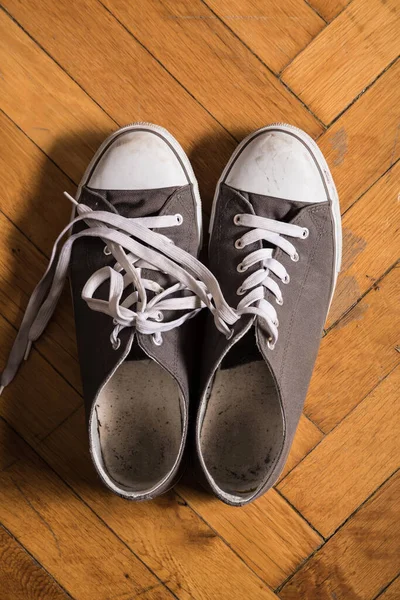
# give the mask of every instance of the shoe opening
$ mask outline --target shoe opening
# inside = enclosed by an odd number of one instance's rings
[[[204,466],[210,479],[218,492],[232,503],[242,503],[254,496],[261,487],[265,484],[282,449],[284,432],[284,424],[279,396],[271,373],[256,345],[254,331],[250,330],[227,354],[217,372],[210,390],[202,424],[199,443]]]
[[[185,423],[182,397],[178,385],[169,373],[153,360],[127,360],[121,364],[102,389],[95,402],[91,417],[91,448],[95,464],[102,478],[112,490],[121,495],[133,498],[149,496],[167,480],[178,464],[183,448]]]

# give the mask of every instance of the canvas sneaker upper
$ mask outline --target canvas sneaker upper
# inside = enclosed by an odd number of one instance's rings
[[[98,472],[104,483],[117,494],[135,500],[151,498],[171,487],[179,471],[188,428],[189,389],[193,371],[194,341],[194,316],[206,306],[215,314],[215,324],[227,335],[237,316],[224,300],[216,279],[197,258],[202,238],[201,208],[196,179],[184,151],[166,130],[150,124],[135,124],[122,128],[110,136],[98,150],[85,173],[75,198],[67,196],[74,206],[73,219],[56,240],[48,269],[32,295],[1,380],[2,388],[9,383],[32,345],[43,332],[56,307],[66,276],[70,272],[78,348],[92,457]]]
[[[339,204],[336,191],[326,163],[318,147],[305,133],[287,125],[275,125],[257,131],[241,143],[228,164],[220,180],[214,201],[209,250],[210,267],[218,280],[226,300],[240,315],[230,339],[222,336],[209,319],[205,336],[199,409],[196,427],[196,444],[200,466],[207,483],[222,500],[233,505],[246,504],[271,487],[283,469],[302,410],[340,264],[341,240]]]

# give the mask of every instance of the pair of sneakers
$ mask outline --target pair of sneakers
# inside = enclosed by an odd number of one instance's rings
[[[55,308],[68,270],[70,275],[91,454],[100,478],[113,492],[132,500],[152,499],[170,488],[177,481],[190,426],[195,448],[194,454],[201,479],[223,502],[241,506],[257,498],[276,482],[289,452],[302,409],[341,262],[341,226],[337,192],[324,157],[314,141],[300,129],[279,123],[255,131],[236,148],[217,185],[211,214],[208,269],[197,259],[202,243],[202,213],[198,186],[190,162],[178,142],[164,128],[141,122],[116,131],[102,144],[86,171],[73,202],[73,219],[56,241],[48,270],[34,291],[1,380],[2,388],[11,381],[24,357],[45,328]],[[203,308],[207,313],[201,323],[195,317]]]

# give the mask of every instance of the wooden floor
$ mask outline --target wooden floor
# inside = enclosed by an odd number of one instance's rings
[[[100,485],[88,457],[73,321],[68,290],[64,294],[53,322],[0,400],[0,600],[167,600],[175,597],[181,600],[400,600],[400,434],[399,257],[400,126],[399,0],[106,0],[4,0],[0,16],[0,352],[3,365],[31,291],[44,270],[54,238],[69,217],[70,207],[61,192],[74,192],[87,163],[101,141],[118,126],[140,120],[164,125],[180,140],[193,162],[207,213],[218,176],[238,140],[256,128],[277,121],[290,122],[308,131],[319,143],[328,160],[339,191],[344,227],[343,267],[298,433],[284,473],[276,488],[245,509],[228,508],[192,485],[189,477],[172,492],[156,501],[135,505],[112,495]]]

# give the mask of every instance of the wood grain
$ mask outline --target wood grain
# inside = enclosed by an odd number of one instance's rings
[[[326,157],[338,190],[342,212],[346,211],[377,179],[400,158],[400,137],[399,108],[400,102],[400,61],[398,61],[360,98],[319,138],[318,143]]]
[[[400,474],[397,473],[370,499],[316,555],[312,557],[282,590],[279,595],[282,600],[290,600],[301,598],[312,600],[373,600],[378,592],[397,575],[399,565],[398,558],[400,554],[400,525],[398,503],[400,488]]]
[[[163,585],[159,585],[143,592],[138,596],[139,600],[170,600],[176,597]]]
[[[188,504],[171,492],[154,501],[135,504],[111,494],[100,484],[90,460],[87,445],[87,434],[83,410],[76,413],[43,442],[37,450],[74,490],[108,525],[158,576],[176,596],[185,600],[192,597],[202,600],[213,598],[228,600],[235,596],[266,600],[272,600],[275,596],[265,583],[251,571],[221,539],[218,534],[193,511]]]
[[[0,472],[13,464],[26,451],[27,445],[25,441],[11,429],[9,425],[7,425],[2,417],[0,417]]]
[[[267,600],[279,597],[292,600],[396,600],[400,597],[398,549],[398,475],[383,483],[399,465],[397,433],[399,343],[398,338],[398,269],[390,269],[399,256],[398,197],[400,178],[400,60],[387,67],[397,54],[398,4],[393,0],[290,0],[278,3],[267,0],[151,0],[147,2],[116,0],[5,0],[0,15],[0,362],[3,366],[31,290],[44,270],[53,239],[70,217],[70,207],[61,192],[73,193],[93,153],[110,131],[135,120],[155,122],[167,127],[188,153],[199,181],[205,212],[209,212],[215,185],[237,142],[255,128],[276,121],[289,121],[307,130],[317,140],[328,161],[339,192],[344,230],[343,267],[307,401],[291,451],[277,488],[244,509],[232,509],[199,489],[190,472],[178,489],[151,503],[131,504],[113,495],[101,485],[91,463],[81,398],[73,321],[68,290],[62,297],[53,320],[13,383],[0,397],[0,600],[71,598],[78,600],[233,600]],[[306,105],[273,72],[282,74]],[[324,535],[332,535],[325,544],[313,525]],[[317,117],[332,123],[326,130]]]
[[[98,598],[100,600],[107,600],[111,597],[129,598],[159,582],[110,530],[76,496],[46,464],[31,450],[26,449],[23,456],[9,468],[0,473],[1,494],[0,505],[0,520],[44,567],[53,574],[66,591],[79,600]],[[4,422],[0,423],[0,427],[4,427]]]
[[[32,349],[29,359],[21,368],[17,376],[11,384],[5,388],[0,398],[0,415],[30,442],[35,443],[53,430],[81,404],[81,398],[74,390],[35,349]],[[4,366],[17,331],[0,315],[0,354],[1,364]]]
[[[398,224],[400,215],[398,198],[400,175],[400,162],[398,162],[354,205],[345,214],[342,221],[343,237],[343,249],[342,266],[329,315],[327,325],[329,326],[340,318],[374,283],[386,270],[398,260],[400,244],[400,232]],[[390,240],[390,243],[382,243],[383,239]]]
[[[1,283],[0,298],[3,316],[17,328],[20,323],[31,293],[47,268],[49,254],[55,238],[68,221],[71,213],[71,207],[62,194],[64,190],[74,193],[74,186],[57,168],[4,114],[0,112],[0,184],[3,190],[0,207],[0,225],[2,233],[0,240],[0,275]],[[35,345],[65,378],[77,389],[81,387],[78,365],[76,357],[76,345],[69,290],[65,290],[58,307],[55,317],[44,334]]]
[[[3,316],[17,329],[21,322],[31,294],[47,267],[47,259],[21,232],[15,225],[0,212],[0,226],[2,234],[0,238],[0,252],[3,259],[0,263],[0,301]],[[76,390],[80,391],[81,386],[74,331],[74,324],[71,312],[71,302],[69,289],[65,289],[60,300],[57,312],[46,330],[34,346]]]
[[[1,84],[0,107],[46,154],[52,158],[75,183],[79,183],[82,175],[97,148],[107,135],[117,128],[117,124],[47,55],[34,42],[5,12],[0,11],[0,59],[2,75]],[[65,207],[59,206],[62,215]],[[15,160],[21,159],[16,152]]]
[[[311,0],[309,3],[318,13],[320,15],[328,22],[334,19],[352,0]]]
[[[192,487],[180,485],[177,490],[204,520],[211,525],[260,577],[274,588],[278,587],[321,543],[322,539],[285,501],[275,490],[271,490],[257,502],[243,508],[239,511],[232,507],[216,502],[203,492],[197,491]]]
[[[326,538],[399,467],[400,438],[393,424],[400,422],[400,368],[397,368],[341,423],[289,474],[279,486],[279,490]]]
[[[45,255],[49,256],[56,237],[69,221],[71,213],[70,203],[63,196],[64,190],[74,195],[75,187],[57,168],[12,122],[4,113],[0,113],[0,183],[2,191],[0,208],[2,213],[15,224],[36,247]]]
[[[172,1],[149,0],[145,5],[139,0],[127,3],[123,0],[105,0],[105,6],[140,40],[181,83],[193,93],[197,100],[215,116],[219,122],[237,138],[260,126],[283,119],[298,124],[314,136],[322,131],[320,124],[284,87],[270,72],[215,16],[201,0],[184,0],[178,3]],[[198,56],[202,57],[204,69],[200,68]]]
[[[160,65],[109,13],[97,0],[74,0],[68,4],[61,2],[20,3],[12,0],[4,5],[65,69],[61,68],[52,60],[3,12],[0,16],[0,47],[3,77],[0,81],[5,96],[0,98],[0,105],[56,162],[77,184],[96,148],[111,130],[134,121],[149,121],[167,127],[188,153],[196,171],[206,208],[210,206],[216,182],[236,143],[232,136],[172,77]],[[90,37],[87,34],[86,22],[90,22]]]
[[[400,29],[400,8],[397,0],[354,0],[338,18],[331,24],[284,70],[282,78],[299,97],[303,100],[324,123],[328,124],[388,66],[399,55],[398,33]],[[348,55],[352,55],[352,61],[348,60]]]
[[[57,100],[49,99],[49,108],[52,112],[52,121],[57,120],[59,135],[52,134],[52,155],[56,152],[59,159],[57,163],[61,168],[72,159],[65,154],[83,153],[82,148],[96,146],[98,138],[98,128],[104,121],[92,105],[98,103],[115,122],[122,126],[134,121],[149,121],[167,127],[183,146],[193,162],[207,206],[210,204],[216,182],[235,145],[233,138],[151,55],[123,28],[97,0],[74,0],[68,3],[46,1],[38,3],[21,3],[10,0],[3,4],[29,33],[34,36],[75,81],[96,101],[90,105],[85,95],[59,74],[54,75],[62,78],[62,95],[54,91]],[[47,77],[52,78],[58,67],[42,56],[40,60],[34,55],[30,56],[30,42],[25,36],[22,45],[12,45],[18,70],[16,78],[28,87],[28,98],[48,87]],[[32,119],[30,107],[22,102],[25,123]],[[85,121],[88,113],[87,127],[79,130],[75,121]],[[73,106],[79,110],[70,117],[69,98]],[[24,68],[35,75],[34,81],[24,75]],[[77,133],[70,138],[68,120]],[[109,118],[104,125],[105,134],[112,125]],[[39,127],[48,128],[44,114]],[[13,85],[12,96],[20,94]],[[88,37],[86,25],[90,21],[90,34]],[[94,130],[90,123],[94,120],[96,124]],[[6,80],[14,81],[11,74]],[[319,133],[319,127],[312,130]]]
[[[0,526],[0,600],[44,600],[66,600],[71,597],[65,593],[48,573],[33,560],[17,541],[13,538]]]
[[[280,478],[281,479],[295,467],[321,440],[323,438],[323,434],[314,423],[303,414],[300,419],[299,423],[292,446],[290,450],[288,458]]]
[[[304,0],[289,0],[284,3],[277,3],[270,0],[207,0],[207,4],[218,17],[266,64],[275,72],[279,72],[325,27],[325,22],[310,7]]]
[[[380,600],[397,600],[400,596],[400,576],[398,576],[393,583],[391,583],[385,591],[377,597]]]
[[[400,268],[395,268],[372,290],[323,338],[305,405],[305,412],[324,432],[328,432],[348,414],[400,361],[400,355],[396,348],[398,342],[399,320],[398,302],[400,290]]]

